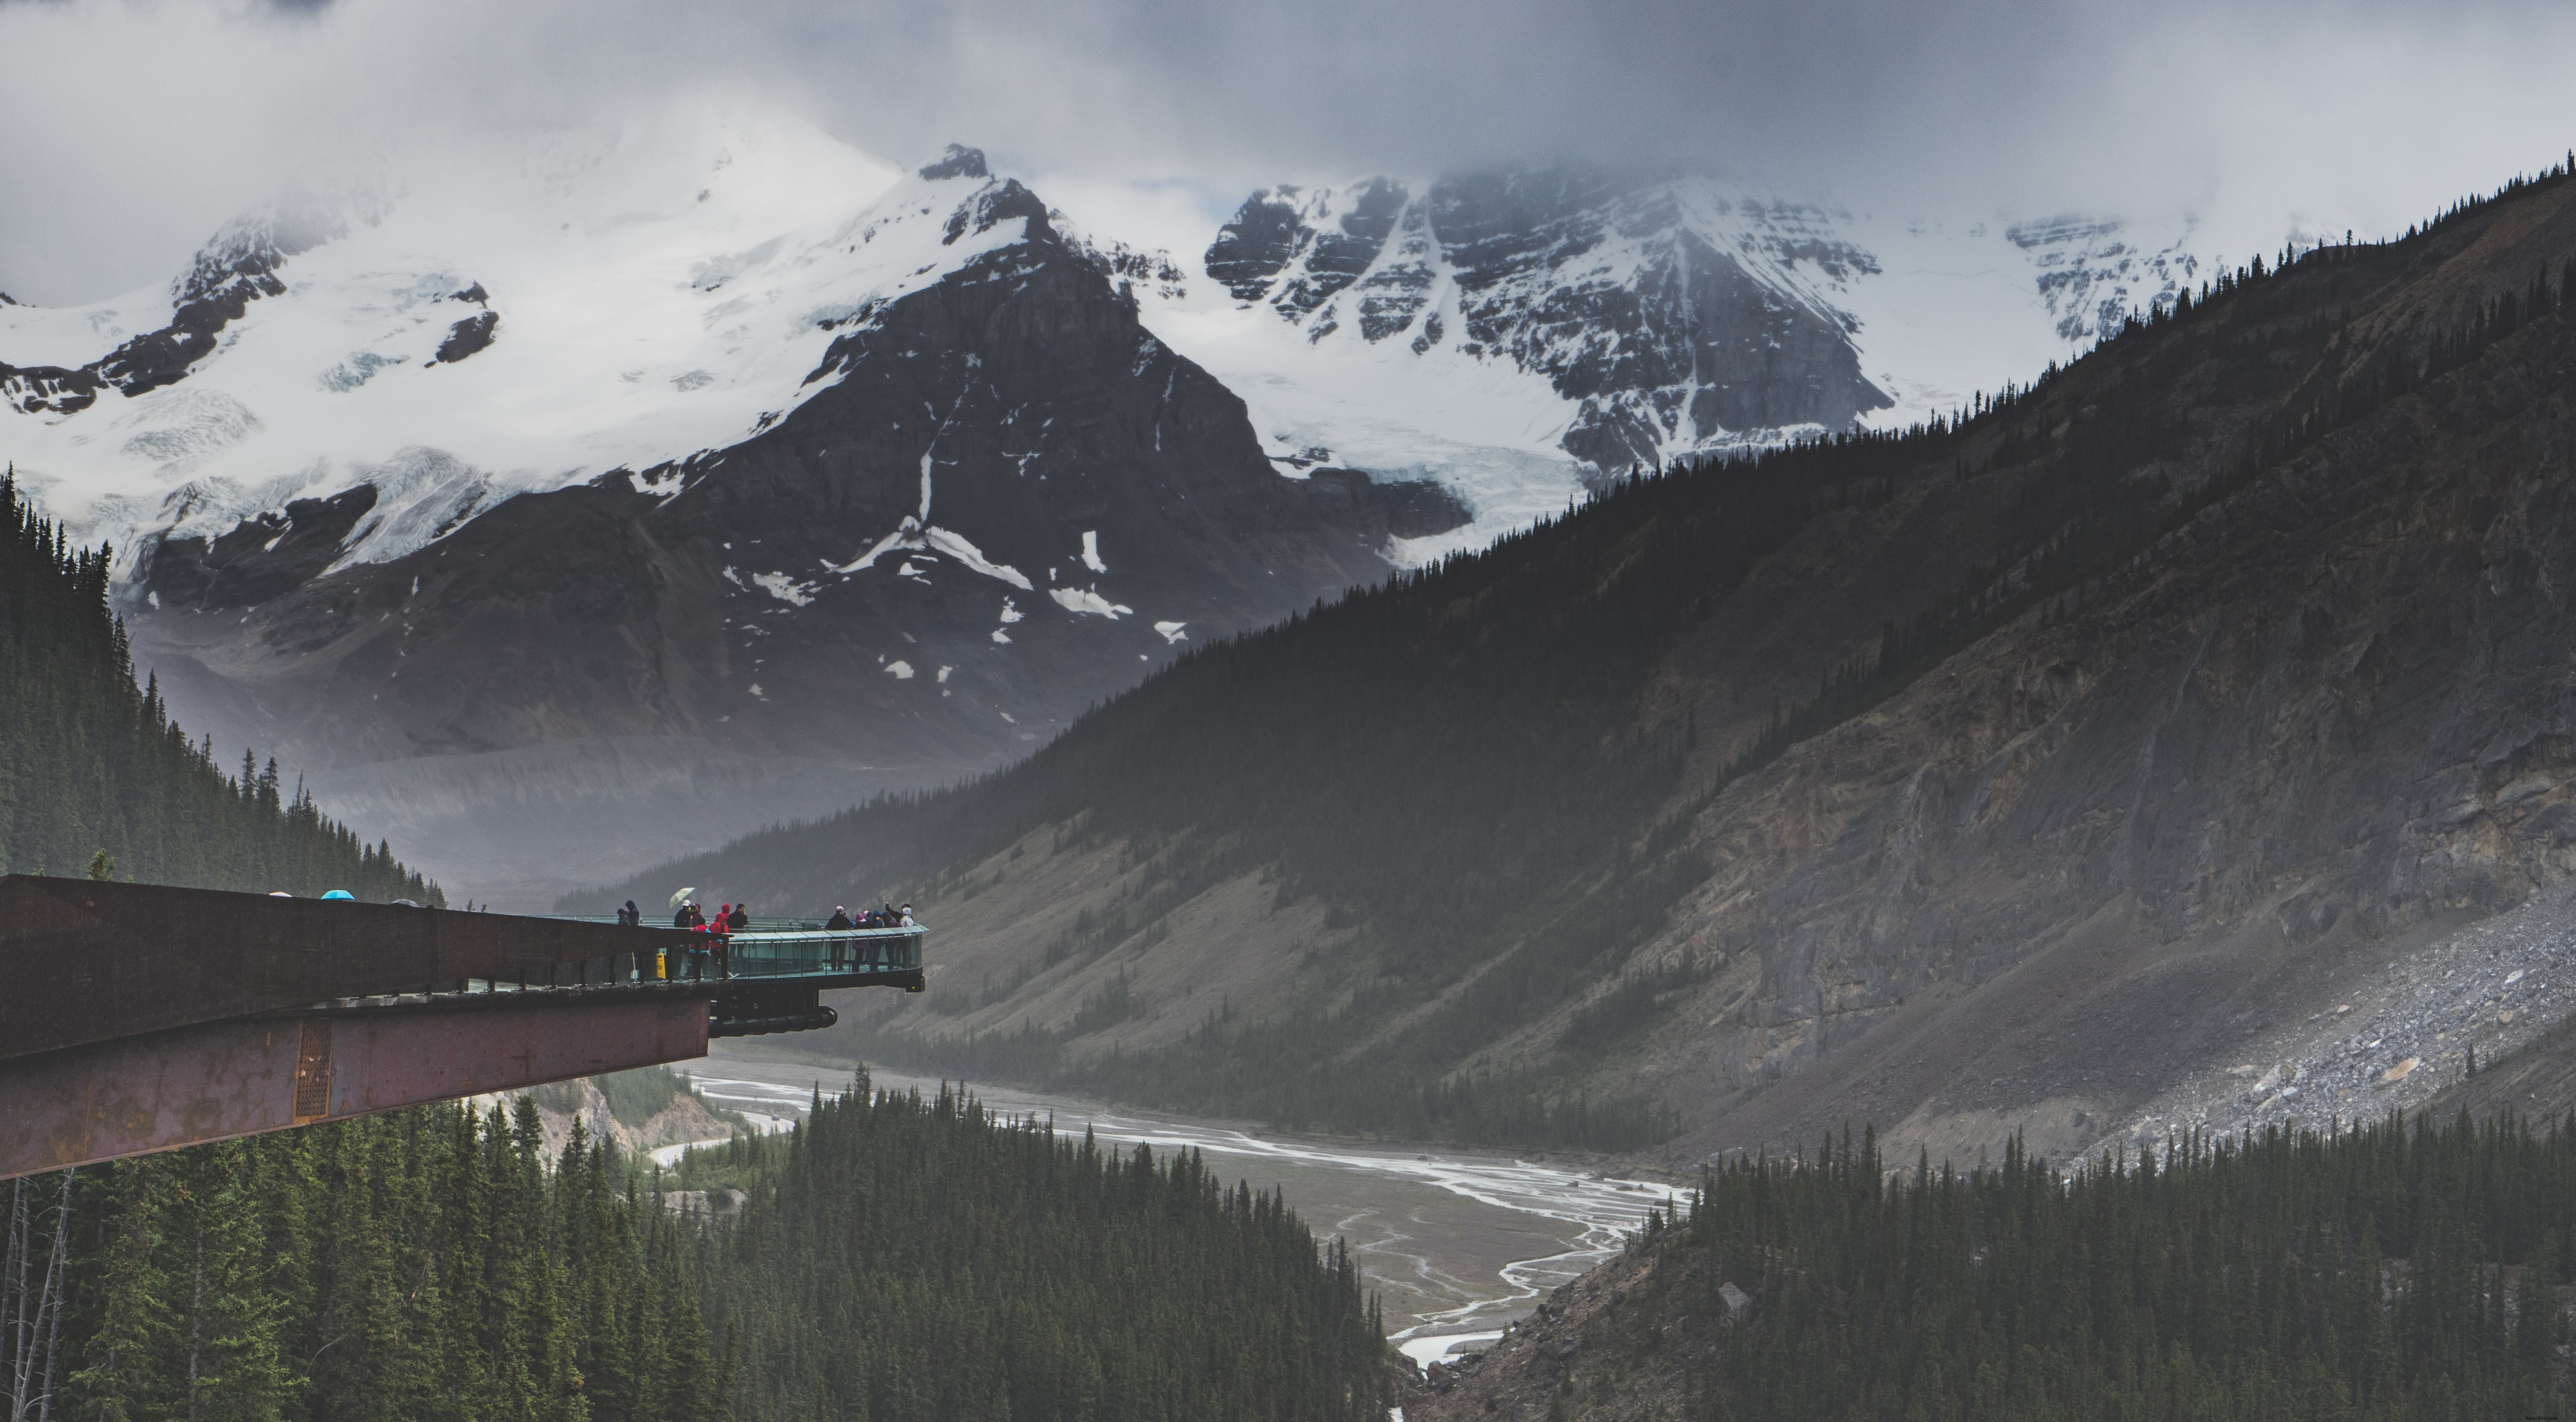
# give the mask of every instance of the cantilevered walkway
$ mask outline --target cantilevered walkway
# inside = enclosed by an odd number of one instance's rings
[[[769,920],[728,940],[667,928],[13,875],[0,877],[0,1178],[702,1055],[711,1037],[820,1028],[837,1020],[818,992],[862,985],[922,990],[922,929],[825,931],[816,925]]]

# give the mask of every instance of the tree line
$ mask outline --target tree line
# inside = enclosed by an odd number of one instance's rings
[[[2568,1303],[2576,1277],[2576,1120],[2474,1122],[2464,1113],[2448,1125],[2396,1116],[2341,1130],[2182,1136],[2065,1170],[2010,1145],[2000,1166],[1956,1171],[1923,1158],[1893,1173],[1870,1135],[1822,1141],[1812,1153],[1741,1158],[1705,1172],[1685,1215],[1655,1222],[1636,1244],[1654,1266],[1630,1291],[1631,1310],[1586,1338],[1630,1367],[1680,1376],[1694,1417],[2074,1419],[2520,1419],[2562,1414]],[[1730,1283],[1755,1300],[1750,1318],[1731,1322],[1720,1289]]]
[[[629,1162],[579,1129],[558,1158],[545,1155],[535,1108],[523,1100],[512,1110],[452,1104],[281,1132],[10,1183],[12,1209],[31,1224],[11,1235],[0,1281],[0,1340],[43,1358],[12,1396],[25,1419],[195,1419],[199,1422],[480,1419],[628,1422],[712,1419],[725,1383],[691,1288],[691,1252],[704,1242],[641,1189]],[[49,1300],[20,1271],[36,1260],[62,1278]]]

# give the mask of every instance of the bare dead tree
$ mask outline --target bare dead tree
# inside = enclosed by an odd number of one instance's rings
[[[11,1182],[9,1215],[5,1244],[0,1244],[0,1362],[7,1366],[9,1422],[50,1422],[59,1375],[61,1318],[65,1293],[74,1171],[64,1170],[49,1206],[40,1180],[23,1177]]]

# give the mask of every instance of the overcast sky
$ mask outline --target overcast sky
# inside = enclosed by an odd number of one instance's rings
[[[381,136],[416,140],[456,128],[612,120],[632,108],[703,93],[782,103],[874,154],[911,161],[952,139],[986,146],[998,166],[1075,193],[1128,193],[1160,229],[1212,224],[1246,189],[1266,183],[1552,159],[1680,165],[1787,192],[1957,215],[2248,211],[2325,226],[2400,226],[2451,199],[2556,160],[2576,139],[2576,4],[2522,0],[2415,5],[2318,0],[2272,5],[2042,0],[1338,0],[1270,6],[1215,0],[330,0],[318,5],[169,0],[0,0],[0,290],[50,305],[167,280],[213,226],[302,166]]]

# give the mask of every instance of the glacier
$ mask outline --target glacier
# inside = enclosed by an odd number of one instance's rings
[[[900,171],[777,114],[674,117],[657,133],[560,134],[534,151],[406,166],[377,154],[379,176],[335,191],[330,216],[343,234],[296,253],[279,267],[284,291],[251,302],[179,382],[132,396],[111,389],[79,411],[0,412],[0,448],[38,501],[86,541],[112,540],[122,552],[121,575],[161,534],[211,534],[290,501],[373,485],[377,505],[350,536],[340,563],[390,561],[510,497],[620,474],[669,494],[688,476],[670,468],[741,443],[829,383],[817,370],[832,342],[890,303],[1026,236],[1020,218],[960,233],[948,221],[978,189],[1000,186],[977,168],[931,179]],[[74,368],[169,318],[175,291],[140,290],[85,308],[0,307],[0,363]],[[437,358],[459,323],[490,312],[490,345],[451,362]]]

